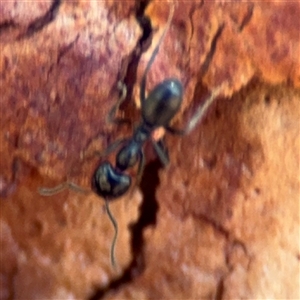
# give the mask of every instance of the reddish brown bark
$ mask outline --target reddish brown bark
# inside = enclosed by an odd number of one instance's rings
[[[130,127],[106,124],[107,113],[118,98],[117,82],[125,81],[132,96],[119,114],[139,122],[139,84],[146,65],[166,23],[170,8],[170,4],[153,1],[146,8],[134,1],[88,1],[22,4],[1,2],[1,50],[0,54],[1,82],[0,188],[1,198],[0,238],[1,242],[1,299],[99,299],[184,299],[299,298],[299,205],[300,101],[299,20],[300,8],[298,3],[198,3],[178,1],[172,23],[149,74],[147,85],[148,91],[165,78],[178,77],[185,87],[184,103],[173,123],[182,128],[198,106],[210,92],[222,85],[222,93],[201,124],[187,137],[166,136],[170,159],[170,166],[162,170],[149,144],[146,148],[147,164],[141,185],[110,206],[118,222],[120,231],[115,255],[120,268],[117,273],[110,268],[109,252],[113,231],[103,207],[103,199],[92,193],[85,195],[68,190],[51,197],[40,196],[37,191],[39,187],[54,186],[67,178],[87,188],[99,159],[82,160],[82,154],[105,149],[110,142],[131,134]],[[144,29],[138,25],[136,14],[140,17],[146,15],[152,23],[152,44],[143,55],[140,41],[147,37],[147,23],[143,18]]]

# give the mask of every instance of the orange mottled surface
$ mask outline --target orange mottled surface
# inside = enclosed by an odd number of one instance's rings
[[[220,88],[220,95],[203,120],[187,137],[164,135],[171,164],[163,169],[148,142],[145,148],[147,162],[141,183],[111,205],[111,210],[118,222],[119,232],[116,248],[117,271],[111,268],[109,256],[113,229],[105,211],[103,199],[93,193],[85,194],[67,190],[52,196],[41,196],[37,188],[54,186],[68,179],[89,189],[91,177],[101,158],[84,159],[96,150],[100,152],[118,138],[130,136],[132,127],[106,123],[107,115],[119,97],[118,81],[127,83],[128,98],[117,115],[129,118],[135,123],[139,121],[139,84],[146,65],[163,30],[170,11],[170,3],[155,1],[148,4],[131,1],[66,1],[54,0],[35,3],[1,1],[0,7],[0,80],[1,93],[0,144],[0,276],[0,299],[9,299],[296,299],[300,298],[299,206],[300,118],[300,67],[299,4],[295,2],[246,2],[240,3],[177,1],[172,22],[148,75],[147,92],[165,78],[175,77],[181,80],[185,90],[183,104],[173,123],[175,127],[184,127],[197,107],[215,89]],[[129,172],[134,180],[137,169]],[[114,163],[114,151],[108,158]]]

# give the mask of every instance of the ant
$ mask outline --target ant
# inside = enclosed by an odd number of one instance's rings
[[[176,78],[167,79],[157,85],[150,93],[146,99],[145,95],[147,74],[159,50],[159,48],[170,26],[174,11],[174,6],[172,6],[165,28],[153,52],[142,77],[140,88],[141,112],[141,121],[135,130],[131,138],[118,140],[111,144],[102,155],[107,155],[112,152],[120,146],[123,145],[116,155],[116,163],[114,168],[109,161],[102,162],[95,171],[92,178],[92,190],[98,195],[105,199],[105,205],[107,213],[115,229],[115,234],[113,239],[110,253],[111,259],[111,264],[116,267],[114,251],[118,232],[118,228],[117,223],[110,211],[109,206],[109,202],[115,200],[126,193],[129,189],[131,185],[131,177],[125,171],[139,163],[136,184],[136,186],[139,182],[144,169],[145,161],[143,147],[146,141],[150,140],[160,160],[164,166],[168,165],[169,161],[168,153],[158,132],[162,129],[173,134],[184,135],[189,133],[200,121],[205,113],[219,93],[219,89],[215,90],[207,100],[196,111],[188,123],[185,129],[176,129],[169,126],[170,122],[179,110],[183,99],[183,87],[181,82]],[[50,196],[62,191],[67,188],[82,192],[84,189],[68,181],[53,188],[42,188],[38,190],[41,195]],[[113,107],[109,114],[109,120],[117,122],[113,117],[121,104],[125,99],[126,91],[126,87],[123,86],[122,96]]]

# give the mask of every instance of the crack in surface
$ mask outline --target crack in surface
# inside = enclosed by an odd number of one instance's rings
[[[57,67],[60,63],[63,57],[71,50],[74,45],[78,40],[80,36],[80,34],[78,34],[74,40],[65,46],[60,49],[57,56],[56,62],[51,64],[47,72],[47,78],[49,78],[55,67]]]
[[[215,300],[222,300],[224,295],[224,284],[225,276],[221,277],[216,287],[216,292],[213,298]]]
[[[212,226],[214,229],[215,230],[225,237],[226,240],[230,241],[230,242],[233,246],[236,245],[241,246],[241,247],[246,255],[249,257],[250,257],[248,252],[247,249],[245,242],[237,238],[227,229],[219,223],[212,218],[204,214],[197,214],[191,213],[191,216],[196,220],[200,220]]]
[[[58,12],[60,6],[63,0],[53,0],[52,4],[47,12],[42,16],[38,18],[29,24],[27,28],[25,33],[21,34],[18,38],[18,40],[23,40],[21,39],[30,37],[41,30],[50,23],[54,20]]]
[[[103,298],[110,290],[116,290],[127,283],[132,282],[134,278],[138,276],[143,272],[145,267],[144,256],[144,242],[143,233],[145,228],[156,223],[156,215],[158,208],[158,206],[155,194],[158,184],[159,186],[158,170],[162,167],[159,161],[157,160],[147,164],[145,167],[140,185],[143,196],[143,200],[140,209],[139,218],[135,224],[131,225],[130,231],[131,233],[131,250],[133,259],[120,277],[110,282],[108,286],[101,288],[96,287],[93,293],[89,298],[89,300],[94,300]],[[123,60],[119,76],[120,80],[123,81],[127,88],[127,95],[125,100],[120,109],[124,106],[125,115],[132,115],[132,111],[136,111],[133,101],[130,101],[132,97],[133,88],[136,83],[138,65],[143,51],[151,45],[149,41],[152,37],[152,28],[150,20],[144,15],[146,8],[150,1],[149,0],[141,1],[136,0],[136,18],[142,29],[142,35],[131,55]]]
[[[192,214],[192,216],[195,220],[199,219],[212,226],[214,230],[218,232],[225,237],[226,240],[230,243],[230,247],[238,246],[241,247],[246,256],[250,259],[251,257],[247,249],[247,247],[244,241],[236,237],[228,230],[218,223],[213,219],[204,214],[198,215]],[[228,266],[229,265],[229,261],[227,256],[226,258],[226,262]]]
[[[0,33],[1,35],[4,31],[15,28],[19,25],[12,20],[8,20],[6,21],[5,21],[1,23],[0,24]]]
[[[252,18],[254,9],[254,5],[253,3],[249,5],[248,11],[247,13],[243,19],[239,27],[238,28],[239,31],[242,32],[244,28],[248,25]]]
[[[158,174],[159,170],[162,166],[158,159],[146,165],[140,186],[143,196],[143,200],[140,209],[140,213],[138,221],[130,227],[131,235],[131,249],[133,258],[131,262],[120,277],[110,282],[108,286],[104,288],[97,289],[89,299],[92,300],[102,299],[109,291],[118,289],[122,286],[132,281],[143,272],[145,268],[144,253],[144,242],[143,233],[145,228],[156,223],[156,216],[158,209],[158,205],[156,197],[156,189],[160,182]]]
[[[200,0],[200,2],[191,4],[191,7],[188,13],[188,19],[185,23],[188,23],[190,27],[190,32],[187,39],[188,40],[186,44],[184,44],[184,50],[188,55],[185,56],[183,60],[182,65],[183,69],[189,70],[190,66],[191,57],[191,53],[194,47],[192,44],[195,32],[195,26],[193,20],[194,14],[203,7],[204,3],[204,0]],[[183,31],[187,34],[188,30],[187,32],[186,24],[184,24],[184,22],[178,22],[177,26],[179,26],[178,30],[179,32]],[[187,82],[183,82],[184,85]]]
[[[142,35],[139,40],[135,48],[129,56],[122,61],[120,70],[119,75],[119,80],[125,84],[127,88],[127,93],[125,101],[122,104],[119,109],[124,112],[124,114],[129,116],[130,119],[134,119],[132,115],[136,110],[136,106],[133,100],[131,102],[133,90],[136,83],[137,75],[137,71],[142,53],[148,49],[151,44],[152,36],[152,29],[151,22],[148,17],[144,15],[146,8],[150,1],[149,0],[139,1],[137,0],[136,3],[136,14],[135,12],[136,19],[142,29]]]
[[[71,50],[73,46],[78,40],[80,35],[78,34],[74,40],[67,45],[61,48],[58,54],[57,59],[56,65],[59,65],[60,62],[63,57]]]
[[[132,225],[130,229],[131,233],[131,250],[133,259],[127,268],[124,270],[122,275],[109,283],[107,287],[96,287],[94,292],[89,299],[92,300],[101,299],[112,290],[117,291],[120,287],[132,282],[138,276],[142,274],[145,268],[144,243],[143,232],[148,226],[156,224],[156,217],[158,209],[158,203],[156,197],[156,190],[159,184],[159,179],[158,175],[161,164],[159,160],[147,164],[145,168],[140,186],[143,196],[143,201],[140,207],[140,211],[139,218],[136,223]],[[127,87],[127,100],[122,105],[125,116],[132,114],[132,111],[136,111],[133,101],[131,102],[133,87],[136,83],[137,70],[139,61],[143,51],[150,43],[146,43],[151,40],[152,30],[150,21],[143,14],[149,2],[148,0],[142,3],[138,3],[136,13],[136,17],[143,30],[143,34],[131,56],[126,58],[123,62],[119,77],[124,82]],[[216,49],[216,45],[224,27],[222,24],[218,29],[212,40],[210,49],[199,73],[206,73]],[[212,221],[207,219],[219,231],[228,238],[230,234],[223,228]],[[199,7],[203,5],[201,3]]]
[[[194,219],[199,219],[212,226],[214,230],[218,232],[224,236],[226,242],[227,242],[224,255],[225,257],[225,264],[228,271],[223,274],[218,281],[216,286],[215,293],[211,298],[215,300],[220,300],[224,299],[225,295],[225,285],[224,283],[226,279],[235,269],[236,264],[231,262],[232,249],[237,248],[237,247],[241,248],[244,254],[247,259],[247,264],[244,266],[246,271],[248,271],[252,260],[251,256],[248,251],[245,242],[237,238],[228,230],[214,220],[210,218],[206,215],[196,215],[192,214]]]
[[[209,68],[209,66],[212,60],[216,50],[216,46],[218,41],[221,36],[222,33],[225,26],[223,23],[222,25],[220,25],[213,38],[211,42],[210,50],[209,50],[203,63],[201,67],[200,66],[200,70],[199,74],[203,77],[205,75]]]
[[[191,51],[191,42],[194,34],[195,28],[193,21],[193,17],[195,13],[198,9],[201,9],[204,4],[204,0],[201,0],[200,3],[197,3],[193,4],[189,12],[189,20],[191,28],[191,33],[188,44],[189,45],[188,52],[189,54]]]
[[[209,50],[205,58],[203,63],[199,69],[198,75],[197,76],[197,80],[191,102],[194,106],[199,104],[201,100],[205,99],[208,95],[207,94],[207,88],[202,82],[202,78],[207,72],[209,68],[211,62],[214,56],[216,49],[217,43],[221,36],[224,28],[226,26],[223,24],[221,25],[220,25],[215,34],[211,42],[211,45]],[[205,97],[201,96],[205,95]]]

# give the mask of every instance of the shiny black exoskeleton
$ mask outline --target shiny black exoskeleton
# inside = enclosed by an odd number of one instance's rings
[[[101,195],[106,199],[110,199],[111,197],[116,198],[122,195],[127,191],[131,184],[131,178],[130,176],[113,169],[109,162],[103,162],[96,170],[92,179],[92,184],[93,188],[97,191],[101,191]]]
[[[133,134],[132,138],[123,141],[124,145],[117,153],[116,158],[115,169],[110,163],[106,161],[100,164],[93,177],[93,182],[92,186],[96,193],[109,200],[115,199],[126,193],[130,186],[131,182],[130,178],[124,171],[134,166],[139,162],[139,168],[138,177],[140,177],[144,166],[143,144],[151,137],[152,132],[159,127],[163,127],[167,129],[171,120],[179,109],[182,102],[183,88],[180,82],[176,79],[168,79],[156,86],[149,95],[147,99],[141,98],[142,108],[141,106],[142,117],[142,121]],[[168,157],[164,147],[162,141],[156,141],[152,140],[156,151],[163,164],[168,164]],[[141,92],[144,98],[144,91]]]
[[[117,141],[108,147],[106,154],[111,152],[123,144],[122,148],[118,151],[116,156],[115,167],[108,161],[101,163],[94,173],[92,184],[93,189],[98,195],[102,196],[108,201],[116,199],[126,193],[130,187],[131,183],[131,178],[124,172],[128,169],[134,166],[139,162],[138,174],[135,182],[139,182],[144,166],[144,158],[143,147],[145,142],[150,139],[157,154],[163,164],[167,165],[169,161],[167,152],[162,140],[156,140],[152,137],[152,133],[157,129],[162,127],[170,133],[183,135],[189,133],[200,121],[209,107],[220,92],[221,88],[216,89],[204,103],[200,105],[183,130],[174,129],[169,126],[170,122],[179,110],[183,99],[183,87],[180,81],[174,78],[167,79],[157,85],[150,93],[146,99],[145,95],[147,74],[158,52],[160,46],[170,25],[174,10],[173,5],[168,20],[163,33],[155,48],[147,65],[141,81],[140,89],[141,111],[141,120],[139,125],[134,132],[132,137],[121,141]],[[123,101],[125,97],[123,97],[112,109],[109,116],[112,116]]]
[[[159,128],[163,127],[168,132],[181,135],[189,133],[200,121],[207,110],[219,94],[223,87],[219,87],[197,109],[185,128],[182,130],[174,129],[169,126],[170,122],[179,110],[182,103],[183,95],[183,87],[180,81],[174,78],[165,80],[157,85],[150,93],[146,99],[145,95],[147,74],[158,52],[161,43],[170,25],[174,10],[173,5],[164,31],[148,63],[141,81],[140,91],[141,109],[141,120],[139,125],[135,130],[132,137],[126,139],[118,140],[109,146],[103,155],[106,155],[118,149],[114,166],[108,161],[101,162],[95,171],[92,178],[92,189],[98,195],[104,198],[107,212],[115,230],[115,234],[113,240],[111,248],[111,264],[116,267],[115,261],[114,250],[118,232],[118,228],[117,223],[110,211],[109,206],[110,201],[117,199],[128,191],[131,185],[132,181],[131,177],[125,172],[139,163],[137,179],[135,181],[138,183],[143,172],[144,164],[144,158],[143,147],[146,141],[150,140],[158,156],[163,164],[167,165],[169,161],[168,154],[162,140],[153,137],[153,133]],[[46,196],[51,196],[67,188],[83,192],[86,191],[69,180],[53,188],[39,188],[39,194]],[[120,105],[126,97],[123,95],[112,109],[108,117],[112,119]]]

